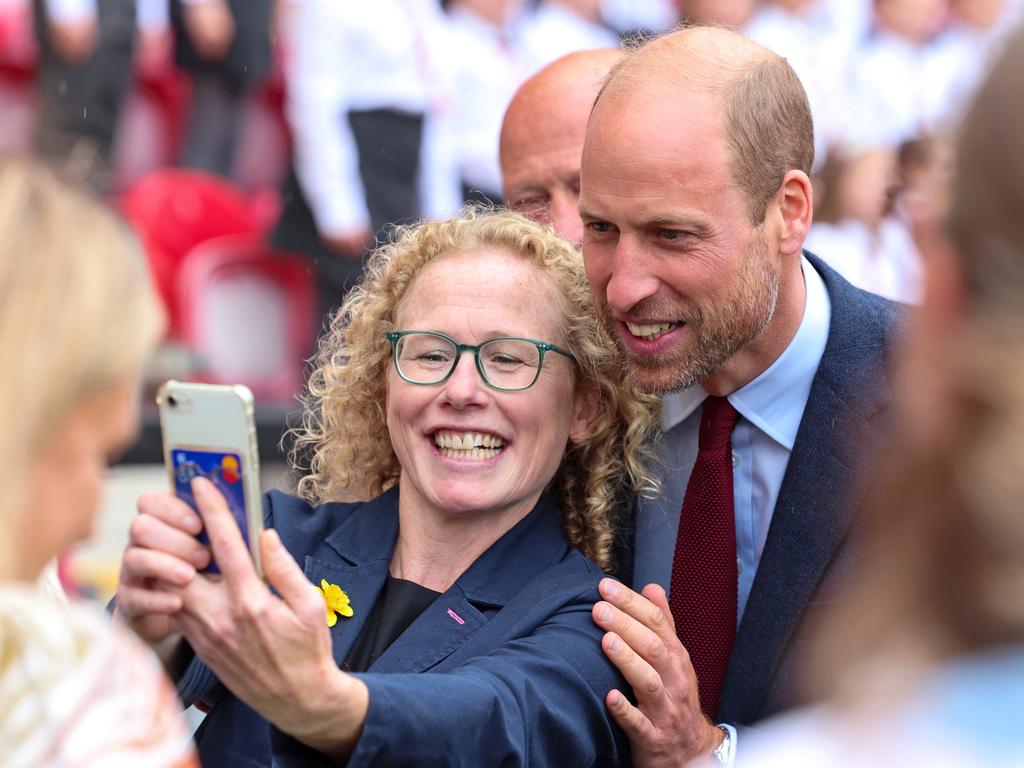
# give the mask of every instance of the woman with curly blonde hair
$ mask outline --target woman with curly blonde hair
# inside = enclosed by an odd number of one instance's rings
[[[604,695],[623,682],[600,648],[602,633],[590,618],[602,568],[610,566],[613,535],[636,493],[655,490],[644,474],[654,430],[656,400],[633,391],[611,340],[598,322],[579,253],[569,243],[517,214],[469,209],[457,218],[402,229],[370,259],[364,281],[343,304],[322,341],[294,451],[308,463],[297,498],[274,492],[267,499],[262,562],[275,595],[260,583],[217,493],[200,483],[194,488],[224,580],[197,577],[181,591],[183,608],[173,619],[196,656],[179,683],[184,698],[213,705],[198,745],[204,764],[345,758],[352,765],[614,765],[627,759],[626,740],[605,710]],[[170,497],[144,503],[141,510],[169,526],[188,511]],[[152,616],[120,602],[140,623]],[[161,555],[189,555],[168,546]],[[174,640],[170,631],[150,641]]]

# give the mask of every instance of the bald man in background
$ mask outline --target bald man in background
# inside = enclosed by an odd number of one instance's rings
[[[582,239],[582,226],[577,208],[580,185],[580,164],[587,124],[592,105],[608,73],[626,54],[616,49],[594,49],[566,55],[547,66],[520,86],[506,111],[500,137],[500,158],[503,181],[503,196],[508,207],[542,223],[549,223],[560,234],[578,245]]]

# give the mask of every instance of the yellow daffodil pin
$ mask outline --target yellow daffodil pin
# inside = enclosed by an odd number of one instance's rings
[[[326,611],[326,618],[328,627],[333,627],[337,621],[337,616],[353,617],[353,610],[347,595],[338,585],[330,584],[322,578],[319,589],[323,595]]]

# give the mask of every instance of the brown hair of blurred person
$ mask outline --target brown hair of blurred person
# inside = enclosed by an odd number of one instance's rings
[[[1020,513],[1024,487],[1024,225],[1019,212],[1024,209],[1024,106],[1017,97],[1024,60],[1024,36],[1019,32],[980,90],[959,135],[951,204],[945,236],[936,230],[925,255],[928,267],[925,300],[905,356],[902,429],[897,429],[898,445],[874,491],[871,527],[861,532],[869,549],[858,588],[825,631],[819,680],[833,685],[840,696],[853,701],[879,660],[896,661],[905,679],[908,661],[924,666],[954,656],[1024,642],[1024,517]]]
[[[745,39],[716,27],[694,27],[653,42],[645,48],[643,56],[630,58],[614,68],[597,98],[598,103],[607,93],[628,91],[640,81],[646,80],[653,69],[672,72],[678,80],[710,94],[720,105],[731,157],[733,178],[749,199],[751,223],[758,225],[763,221],[769,201],[776,195],[786,172],[799,169],[809,176],[814,160],[813,122],[805,91],[796,73],[785,59]]]
[[[608,73],[625,55],[621,50],[597,49],[568,54],[547,66],[520,86],[506,112],[501,132],[500,153],[505,201],[508,207],[542,223],[549,223],[559,234],[577,244],[582,240],[582,226],[577,209],[580,180],[580,163],[588,118],[595,98]]]

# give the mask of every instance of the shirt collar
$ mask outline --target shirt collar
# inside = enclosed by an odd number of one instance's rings
[[[806,289],[805,307],[798,330],[784,351],[769,367],[753,380],[727,397],[730,402],[742,416],[776,442],[791,452],[815,375],[827,342],[831,311],[830,301],[823,280],[805,257],[801,263]],[[699,383],[684,390],[668,394],[663,398],[661,415],[662,429],[666,432],[685,421],[709,395]]]

